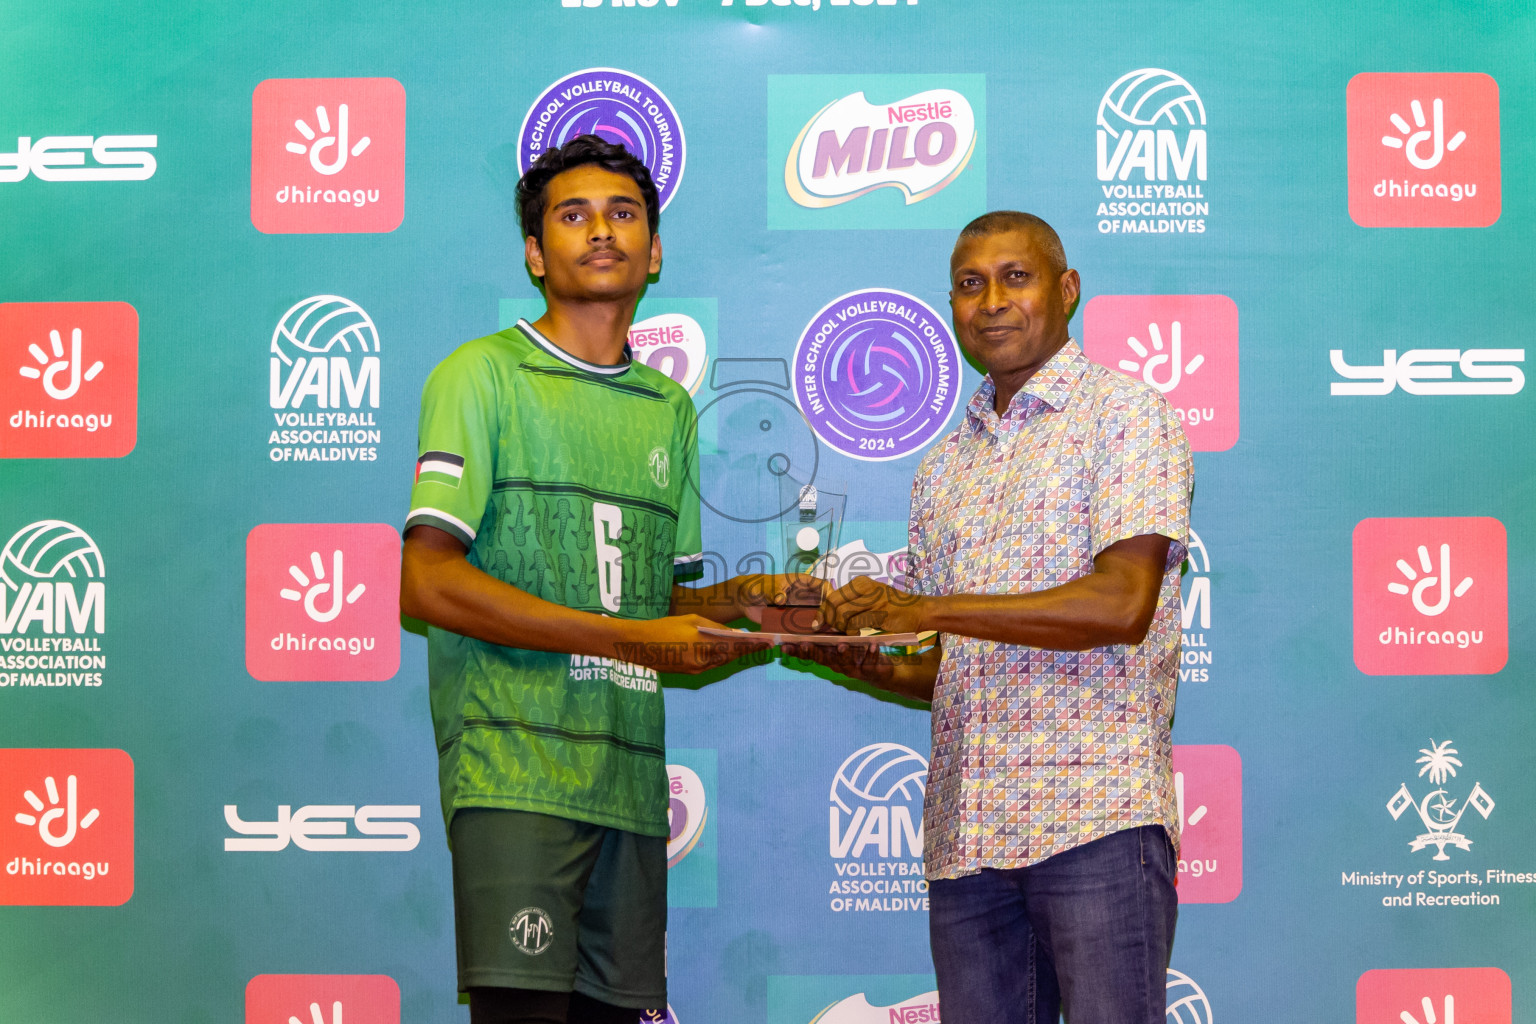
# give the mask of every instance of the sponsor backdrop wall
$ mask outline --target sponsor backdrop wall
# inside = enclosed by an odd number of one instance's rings
[[[946,256],[957,228],[988,207],[1026,208],[1056,224],[1085,288],[1073,329],[1091,358],[1157,386],[1177,408],[1198,454],[1175,753],[1185,835],[1168,1019],[1176,1024],[1284,1020],[1489,1024],[1536,1018],[1536,787],[1532,752],[1533,452],[1525,351],[1536,321],[1529,261],[1532,141],[1533,101],[1536,24],[1517,8],[1369,3],[1315,17],[1276,4],[1043,6],[976,0],[531,0],[516,4],[287,6],[258,0],[235,7],[3,4],[8,56],[0,75],[0,721],[0,1020],[352,1024],[464,1020],[454,989],[449,863],[437,801],[422,635],[396,613],[399,549],[423,378],[454,346],[540,312],[516,232],[511,190],[529,159],[579,131],[626,141],[650,163],[664,199],[665,268],[640,305],[632,349],[692,391],[703,422],[702,488],[711,574],[816,563],[833,576],[899,574],[909,486],[920,453],[957,422],[978,379],[950,336]],[[702,680],[665,680],[672,784],[670,1014],[685,1024],[890,1024],[939,1020],[927,948],[920,809],[929,747],[924,711],[778,659]],[[648,681],[598,662],[580,667],[631,687]]]

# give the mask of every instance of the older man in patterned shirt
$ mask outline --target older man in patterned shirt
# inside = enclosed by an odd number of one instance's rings
[[[897,693],[931,702],[933,747],[925,811],[931,942],[944,1018],[957,1024],[1054,1024],[1063,1008],[1072,1024],[1163,1024],[1166,974],[1175,925],[1177,812],[1169,759],[1180,638],[1179,567],[1184,557],[1193,474],[1188,442],[1172,408],[1155,389],[1089,362],[1067,331],[1081,288],[1054,230],[1034,215],[1005,211],[983,215],[963,229],[951,258],[951,303],[955,330],[967,354],[988,371],[960,426],[925,455],[912,488],[908,593],[860,578],[827,599],[821,616],[839,630],[939,631],[941,644],[921,657],[897,659],[849,647],[840,651],[801,645],[795,650]]]

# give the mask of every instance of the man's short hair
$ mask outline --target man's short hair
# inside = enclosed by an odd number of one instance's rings
[[[542,219],[546,209],[548,184],[559,173],[592,163],[611,172],[627,176],[635,181],[645,202],[648,226],[653,237],[659,228],[660,205],[658,193],[647,166],[621,145],[610,143],[598,136],[587,134],[574,137],[561,146],[548,150],[540,156],[518,182],[516,193],[520,226],[525,236],[531,236],[542,244]]]
[[[1056,231],[1044,219],[1029,213],[1011,210],[999,210],[986,213],[972,220],[961,230],[956,244],[968,239],[982,237],[1017,230],[1033,233],[1038,238],[1045,256],[1053,272],[1059,275],[1069,269],[1063,245]]]

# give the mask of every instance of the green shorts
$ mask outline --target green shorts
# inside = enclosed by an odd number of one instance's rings
[[[665,1005],[666,840],[533,812],[467,807],[454,813],[450,829],[460,991],[483,986],[578,992],[612,1005],[644,1009]]]

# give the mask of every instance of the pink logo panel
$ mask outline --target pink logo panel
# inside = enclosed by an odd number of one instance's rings
[[[386,524],[262,524],[251,530],[247,540],[246,591],[246,664],[253,677],[268,681],[376,681],[389,679],[398,671],[400,658],[399,593],[400,535]]]
[[[127,902],[134,890],[134,765],[126,751],[112,749],[0,749],[0,905],[117,906]]]
[[[133,306],[123,302],[49,302],[41,303],[0,303],[0,458],[65,458],[120,457],[128,454],[136,444],[138,375],[138,315]]]
[[[1367,73],[1356,75],[1347,86],[1349,208],[1352,219],[1362,227],[1486,227],[1497,221],[1501,211],[1499,92],[1495,79],[1482,73]]]
[[[1357,983],[1357,1024],[1485,1024],[1512,1024],[1512,991],[1510,977],[1498,968],[1437,968],[1433,969],[1378,969],[1365,972]]]
[[[1178,873],[1178,896],[1181,903],[1223,903],[1233,901],[1241,891],[1243,876],[1242,797],[1242,761],[1236,749],[1223,745],[1175,745],[1172,758],[1182,835]]]
[[[1488,674],[1500,671],[1507,661],[1508,624],[1506,532],[1500,520],[1486,517],[1381,518],[1361,520],[1353,534],[1354,651],[1357,668],[1370,675]]]
[[[405,88],[390,78],[349,79],[268,79],[258,85],[253,95],[251,199],[251,222],[264,233],[389,232],[402,223],[404,206]]]
[[[393,978],[383,975],[258,975],[247,984],[245,1024],[291,1024],[292,1019],[308,1024],[400,1024],[400,990]]]
[[[1194,451],[1225,451],[1236,443],[1239,433],[1238,311],[1234,301],[1223,295],[1108,295],[1091,298],[1084,310],[1084,353],[1090,360],[1154,386],[1175,407]]]

